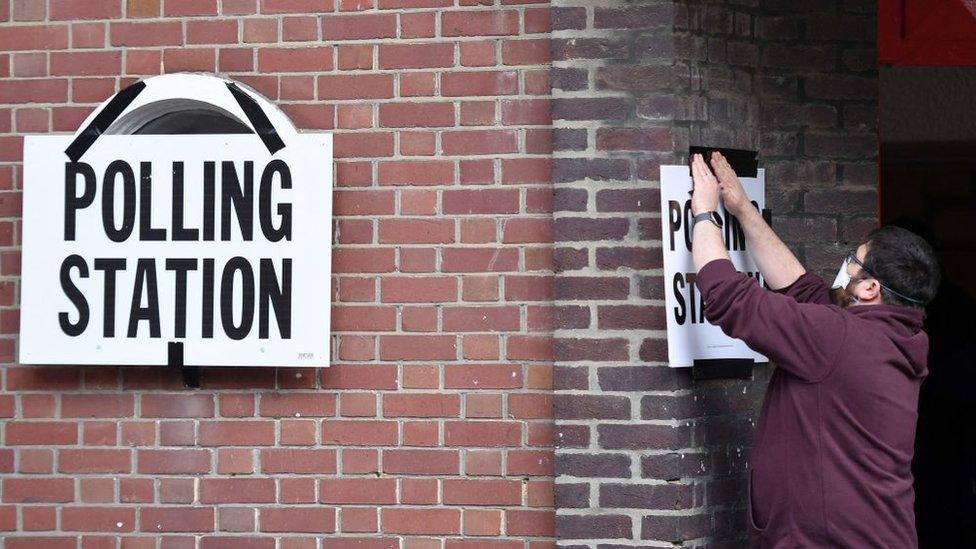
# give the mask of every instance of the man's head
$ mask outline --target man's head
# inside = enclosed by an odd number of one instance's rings
[[[849,255],[844,267],[850,279],[844,286],[838,300],[842,304],[885,304],[917,308],[922,308],[935,297],[941,277],[939,265],[931,247],[924,239],[905,229],[895,226],[886,226],[870,232],[868,239]]]

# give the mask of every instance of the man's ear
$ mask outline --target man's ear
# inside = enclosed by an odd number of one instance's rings
[[[881,300],[881,287],[879,282],[875,279],[871,278],[864,281],[856,291],[858,299],[863,303],[880,302]]]

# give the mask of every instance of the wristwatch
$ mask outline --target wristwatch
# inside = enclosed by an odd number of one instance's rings
[[[713,210],[700,213],[693,216],[692,221],[692,229],[698,222],[705,221],[710,221],[720,229],[723,227],[723,220],[719,213]]]

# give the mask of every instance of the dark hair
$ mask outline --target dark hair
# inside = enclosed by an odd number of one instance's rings
[[[884,286],[881,291],[882,301],[887,304],[918,308],[922,308],[934,298],[938,289],[942,273],[931,245],[913,232],[897,226],[889,225],[872,231],[868,236],[866,256],[864,262],[865,269],[876,278]]]

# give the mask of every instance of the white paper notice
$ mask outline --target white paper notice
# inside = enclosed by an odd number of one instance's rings
[[[691,367],[696,359],[738,359],[747,358],[766,363],[767,358],[751,349],[742,341],[725,335],[719,327],[711,324],[703,317],[701,297],[695,284],[696,273],[691,252],[691,227],[690,194],[693,184],[688,166],[661,166],[661,205],[663,258],[669,365],[673,367]],[[720,205],[719,213],[724,217],[723,234],[732,262],[738,270],[762,280],[757,268],[746,247],[745,239],[737,220]],[[750,200],[761,210],[765,207],[764,194],[764,170],[759,169],[756,177],[741,177],[740,180]]]

